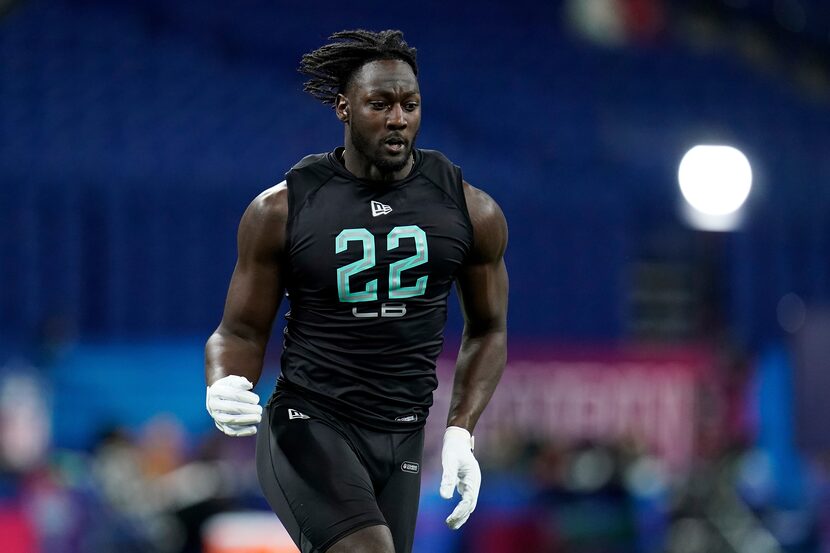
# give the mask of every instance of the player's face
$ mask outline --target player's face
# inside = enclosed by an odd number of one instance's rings
[[[421,113],[421,99],[417,80],[411,67],[405,62],[398,60],[378,60],[364,65],[355,75],[347,95],[350,110],[347,121],[353,147],[381,173],[387,174],[402,170],[410,159],[420,125]]]

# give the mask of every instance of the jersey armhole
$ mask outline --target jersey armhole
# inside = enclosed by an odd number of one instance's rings
[[[286,223],[286,241],[285,245],[286,249],[286,256],[290,255],[291,248],[293,241],[293,225],[295,217],[307,202],[309,197],[313,195],[326,184],[333,179],[335,175],[333,174],[326,180],[305,193],[302,198],[302,202],[298,205],[295,191],[295,187],[292,183],[291,170],[286,175],[285,181],[288,192],[288,217]]]
[[[470,242],[467,250],[464,255],[465,262],[472,250],[473,250],[475,237],[474,227],[469,213],[464,192],[464,184],[461,168],[453,164],[452,167],[454,175],[454,180],[453,185],[455,189],[454,194],[443,188],[426,174],[422,173],[423,177],[434,186],[456,206],[462,214],[468,229]],[[455,279],[455,274],[452,278]]]
[[[291,242],[294,214],[293,206],[295,201],[293,188],[289,182],[288,174],[286,174],[286,179],[285,179],[287,191],[288,213],[285,229],[285,258],[289,257],[291,249]]]
[[[469,213],[464,186],[463,174],[459,166],[455,166],[454,169],[457,176],[456,185],[459,198],[457,202],[464,216],[468,226],[471,238],[470,250],[472,250],[473,243],[475,238],[474,233],[474,228],[471,217]]]
[[[452,199],[462,213],[468,229],[470,242],[464,256],[461,266],[465,264],[474,247],[475,241],[475,231],[469,211],[464,190],[464,181],[462,171],[459,166],[453,165],[453,170],[455,174],[455,180],[454,185],[456,189],[456,197]],[[455,274],[452,278],[455,279]]]

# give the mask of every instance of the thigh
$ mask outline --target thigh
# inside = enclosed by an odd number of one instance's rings
[[[339,540],[328,549],[325,553],[396,553],[390,531],[388,526],[378,525],[361,529]]]
[[[303,553],[323,552],[331,545],[351,533],[366,527],[386,523],[378,507],[370,477],[345,437],[325,420],[300,407],[291,408],[276,402],[267,406],[257,441],[257,474],[267,500]]]
[[[420,496],[421,469],[423,449],[424,431],[422,429],[411,434],[397,435],[393,437],[395,449],[394,454],[395,463],[391,475],[378,495],[378,504],[392,532],[396,553],[410,553],[412,548]]]

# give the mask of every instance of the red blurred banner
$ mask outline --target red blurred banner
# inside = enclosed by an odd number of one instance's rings
[[[682,470],[687,466],[694,452],[700,393],[703,387],[714,383],[713,356],[701,348],[643,349],[621,348],[556,348],[529,346],[511,356],[499,387],[475,430],[477,444],[484,447],[498,447],[487,440],[491,437],[514,431],[527,438],[571,443],[589,441],[600,443],[634,442],[663,459],[671,470]],[[444,357],[439,364],[440,386],[436,393],[430,423],[436,426],[444,423],[450,396],[454,359]],[[439,428],[430,435],[440,434]]]

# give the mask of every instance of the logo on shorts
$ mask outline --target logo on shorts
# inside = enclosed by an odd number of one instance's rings
[[[417,415],[413,414],[410,415],[402,416],[395,419],[396,422],[414,422],[418,420],[418,419]]]
[[[418,463],[408,461],[404,461],[401,465],[402,471],[410,473],[417,474],[420,468]]]
[[[289,416],[289,420],[298,419],[309,419],[310,417],[294,409],[289,408],[288,410]]]

